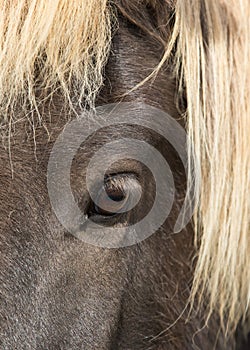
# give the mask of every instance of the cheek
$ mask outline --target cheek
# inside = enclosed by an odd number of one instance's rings
[[[187,301],[189,296],[189,285],[193,273],[191,265],[191,257],[192,246],[190,237],[192,232],[181,232],[178,238],[169,235],[168,229],[163,228],[136,247],[126,248],[126,252],[132,256],[132,264],[128,265],[128,284],[123,292],[122,313],[122,320],[120,332],[120,343],[126,344],[127,348],[133,348],[138,342],[146,348],[149,344],[145,340],[149,341],[149,336],[151,340],[163,331],[165,336],[153,341],[154,346],[159,346],[164,338],[168,346],[174,345],[173,338],[180,349],[185,342],[186,331],[194,332],[194,325],[185,325],[185,319],[189,313],[185,310]],[[170,324],[175,325],[167,332],[166,330]],[[178,318],[179,322],[175,323]]]

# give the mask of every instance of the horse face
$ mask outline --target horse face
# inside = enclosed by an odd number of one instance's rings
[[[156,147],[171,166],[176,188],[175,202],[171,214],[160,228],[149,238],[135,245],[118,249],[110,249],[90,245],[68,233],[57,219],[51,207],[47,187],[47,166],[52,146],[67,122],[60,96],[54,96],[53,103],[43,105],[43,116],[46,127],[35,127],[35,138],[29,123],[21,120],[17,126],[11,146],[11,163],[8,149],[3,147],[0,154],[1,172],[1,269],[1,349],[8,349],[156,349],[192,349],[196,346],[211,350],[217,335],[218,325],[216,317],[211,319],[211,325],[202,329],[204,320],[201,311],[191,316],[186,324],[188,312],[187,304],[194,266],[193,258],[194,254],[192,229],[191,224],[177,234],[173,234],[173,227],[185,194],[185,171],[172,147],[156,133],[146,129],[129,125],[104,128],[91,136],[86,144],[82,145],[72,163],[71,180],[73,191],[80,208],[89,215],[96,216],[100,213],[89,197],[85,179],[88,162],[98,149],[108,141],[122,137],[140,139]],[[121,17],[119,29],[114,37],[112,50],[105,72],[105,84],[98,98],[97,104],[102,105],[120,101],[122,94],[139,82],[157,65],[161,49],[158,43]],[[122,189],[116,183],[128,186],[132,194],[140,185],[142,198],[132,215],[115,218],[115,225],[123,225],[131,220],[139,220],[153,203],[155,188],[151,173],[141,164],[133,160],[126,159],[116,164],[109,177],[114,185],[111,189],[118,197]],[[177,120],[180,116],[176,106],[176,83],[170,68],[166,68],[152,83],[147,83],[127,96],[122,101],[143,101],[168,113]],[[220,334],[217,341],[217,349],[225,349],[225,341]],[[101,212],[109,226],[114,224],[112,215]],[[101,198],[99,187],[96,194]],[[228,344],[226,348],[230,349],[232,345]]]

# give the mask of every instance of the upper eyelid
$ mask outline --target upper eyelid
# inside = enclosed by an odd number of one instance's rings
[[[140,176],[135,172],[130,172],[132,171],[124,172],[125,171],[121,172],[110,173],[106,175],[105,176],[104,181],[106,182],[110,180],[115,181],[120,179],[118,178],[122,178],[124,179],[128,178],[133,178],[139,181]]]
[[[140,180],[137,174],[131,173],[119,173],[121,174],[110,175],[112,176],[107,176],[104,180],[104,187],[108,186],[113,187],[111,186],[119,188],[120,187],[127,186],[130,180],[131,181],[137,181],[139,185],[140,181]]]

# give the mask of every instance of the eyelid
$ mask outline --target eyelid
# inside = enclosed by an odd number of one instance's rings
[[[105,175],[104,181],[107,181],[109,179],[116,180],[118,178],[133,178],[139,181],[139,177],[138,173],[134,172],[129,172],[131,171],[126,172],[122,171],[123,172],[112,172]]]

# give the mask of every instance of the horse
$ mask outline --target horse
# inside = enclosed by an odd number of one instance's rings
[[[1,176],[0,207],[1,237],[0,241],[1,349],[63,349],[105,350],[174,349],[248,349],[250,344],[249,304],[250,300],[249,172],[249,149],[250,5],[248,1],[178,0],[113,0],[52,0],[2,0],[0,18],[0,97],[1,133],[0,172]]]

